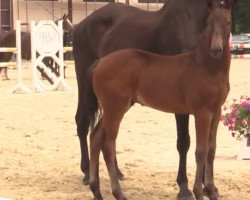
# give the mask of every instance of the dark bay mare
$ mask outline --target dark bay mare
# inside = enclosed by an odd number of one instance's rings
[[[116,140],[121,120],[126,112],[130,109],[131,105],[136,102],[155,109],[166,112],[182,114],[193,114],[195,119],[196,139],[196,148],[195,153],[197,166],[193,191],[197,200],[204,200],[203,186],[210,200],[218,200],[218,192],[214,182],[213,169],[216,147],[216,136],[221,113],[221,107],[225,101],[230,90],[229,81],[229,73],[231,57],[229,45],[229,39],[231,28],[231,8],[234,0],[224,0],[217,3],[208,4],[209,14],[206,27],[196,48],[191,52],[170,56],[165,56],[156,54],[141,50],[131,49],[120,50],[103,57],[92,66],[87,91],[86,105],[89,110],[88,116],[94,125],[97,118],[98,121],[91,134],[90,137],[90,187],[93,193],[95,200],[99,200],[103,199],[100,191],[99,174],[99,159],[100,151],[102,151],[107,167],[111,183],[112,193],[117,200],[126,200],[119,184],[115,161],[116,151]],[[100,116],[96,115],[99,107],[101,111]]]
[[[22,59],[29,60],[31,59],[31,37],[30,32],[21,32],[21,54]],[[61,18],[54,22],[56,23],[60,20],[62,20],[63,24],[64,36],[63,34],[64,45],[68,45],[72,44],[72,36],[73,26],[71,22],[69,20],[68,15],[64,14],[62,18]],[[0,47],[16,47],[16,32],[14,29],[13,31],[3,32],[0,33]],[[6,62],[10,61],[13,54],[12,52],[3,52],[1,53],[0,54],[0,62]],[[54,68],[54,65],[51,64],[51,59],[44,59],[43,62],[49,67],[51,67],[51,70],[59,73],[57,69]],[[37,69],[41,72],[42,76],[44,76],[49,80],[47,81],[52,81],[43,71],[42,69]],[[7,67],[3,70],[6,70],[6,76],[7,74]],[[0,68],[0,72],[1,70],[3,68]]]
[[[21,32],[21,56],[23,59],[30,60],[31,56],[31,49],[30,40],[31,42],[30,33],[28,32]],[[16,31],[14,30],[12,31],[4,32],[0,33],[1,34],[0,41],[0,47],[16,47]],[[11,59],[12,58],[13,52],[1,52],[0,55],[0,62],[9,62]],[[7,73],[7,67],[3,67],[3,68],[0,68],[0,71],[1,73],[1,69],[3,69],[5,74],[5,78],[8,80],[9,79]]]
[[[94,12],[80,23],[74,27],[73,49],[78,87],[78,105],[76,115],[77,132],[79,137],[81,149],[81,169],[85,176],[83,180],[84,184],[88,184],[89,178],[89,155],[87,141],[87,136],[90,125],[90,120],[86,114],[88,111],[85,103],[87,75],[88,70],[95,60],[107,54],[116,50],[128,48],[136,48],[160,54],[166,54],[171,55],[188,51],[193,50],[197,43],[197,39],[206,25],[206,21],[208,14],[206,4],[213,0],[168,0],[159,11],[151,11],[153,12],[144,11],[134,7],[119,3],[111,3]],[[177,180],[180,190],[178,198],[191,198],[192,194],[188,188],[188,181],[186,171],[186,156],[190,145],[190,141],[188,128],[189,114],[176,114],[177,133],[178,137],[177,142],[177,148],[180,156]],[[117,171],[120,180],[123,176],[117,166]]]

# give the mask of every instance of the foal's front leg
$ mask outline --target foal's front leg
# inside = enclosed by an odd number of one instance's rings
[[[207,160],[207,162],[205,166],[205,180],[204,185],[205,185],[204,189],[204,193],[211,199],[209,200],[217,200],[219,196],[218,190],[215,186],[214,182],[214,178],[213,167],[216,149],[216,141],[217,131],[219,123],[219,119],[221,114],[221,110],[219,108],[219,111],[215,113],[212,119],[209,137],[209,150]]]
[[[193,189],[194,194],[197,200],[204,200],[203,195],[203,180],[204,168],[205,164],[207,161],[208,150],[209,136],[211,122],[212,116],[209,111],[208,112],[205,108],[194,115],[195,119],[196,137],[196,152],[195,150],[196,164],[197,165],[196,172],[195,181]]]

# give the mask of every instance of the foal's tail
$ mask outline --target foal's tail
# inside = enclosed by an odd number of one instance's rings
[[[96,96],[94,92],[92,81],[92,72],[93,70],[97,65],[99,61],[95,61],[89,69],[88,74],[88,79],[86,84],[87,88],[87,90],[85,98],[85,111],[86,117],[90,123],[90,127],[88,128],[93,129],[95,125],[95,124],[99,118],[101,114],[102,113],[98,112],[99,110],[98,101]]]

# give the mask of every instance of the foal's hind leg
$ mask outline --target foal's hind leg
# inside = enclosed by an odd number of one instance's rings
[[[120,186],[118,179],[118,177],[115,160],[116,156],[116,140],[121,120],[123,116],[123,115],[122,111],[121,113],[117,115],[113,115],[112,112],[106,112],[106,115],[104,112],[103,118],[103,122],[104,126],[102,150],[103,154],[106,164],[110,178],[113,196],[118,200],[126,200],[126,198],[123,193]]]
[[[209,137],[209,149],[207,158],[207,162],[205,166],[205,177],[204,186],[205,184],[204,190],[204,194],[208,196],[210,200],[217,200],[219,196],[218,190],[215,186],[214,182],[214,178],[213,167],[216,149],[216,142],[217,130],[219,122],[219,118],[221,113],[219,110],[214,116],[212,120]]]
[[[99,158],[101,147],[101,141],[103,137],[103,128],[101,124],[101,120],[99,120],[99,122],[91,133],[90,138],[90,188],[94,196],[94,199],[97,200],[101,200],[103,199],[100,191],[99,170]]]
[[[88,185],[89,183],[89,154],[87,138],[89,128],[90,124],[90,120],[84,113],[86,109],[86,105],[83,103],[84,101],[86,91],[87,90],[79,86],[79,92],[78,103],[77,112],[75,118],[77,126],[77,132],[79,139],[80,143],[81,157],[81,170],[84,174],[83,183],[84,185]],[[117,160],[115,157],[116,163],[116,169],[118,176],[119,180],[121,180],[125,177],[119,169],[117,164]]]
[[[190,146],[190,139],[188,127],[189,123],[189,115],[175,115],[176,119],[177,131],[178,136],[177,139],[177,149],[179,153],[179,166],[177,180],[180,190],[178,194],[177,199],[181,200],[183,199],[188,200],[192,200],[193,198],[192,192],[189,190],[188,186],[188,182],[186,170],[187,154],[188,151]]]

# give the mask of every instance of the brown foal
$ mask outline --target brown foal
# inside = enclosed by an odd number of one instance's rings
[[[97,124],[91,133],[90,144],[90,187],[94,195],[95,199],[102,199],[99,183],[99,155],[102,150],[110,178],[112,190],[114,197],[119,200],[126,200],[119,184],[115,166],[116,139],[118,132],[120,123],[124,115],[134,102],[165,112],[184,114],[193,114],[195,119],[196,137],[196,149],[195,153],[197,166],[194,186],[193,191],[196,199],[203,200],[203,190],[205,190],[209,198],[213,200],[218,199],[218,192],[214,184],[213,171],[213,166],[216,148],[216,139],[217,129],[221,112],[221,107],[227,97],[229,90],[230,49],[228,44],[231,27],[231,7],[234,0],[225,0],[218,3],[208,4],[209,14],[206,27],[198,46],[193,52],[171,56],[164,56],[155,54],[140,50],[130,49],[117,51],[104,57],[94,64],[92,68],[89,89],[89,97],[94,98],[99,104],[101,110],[101,114]],[[203,178],[204,166],[205,168],[204,189],[203,188]]]

